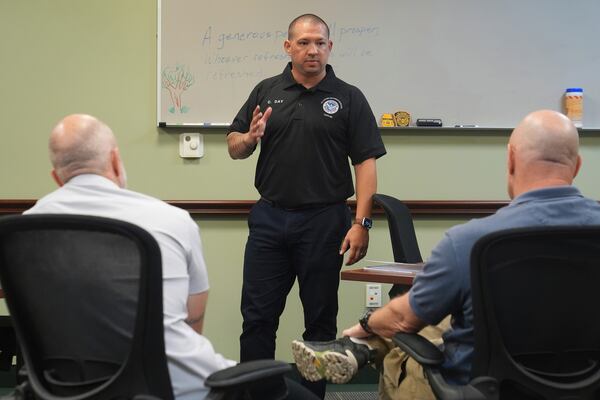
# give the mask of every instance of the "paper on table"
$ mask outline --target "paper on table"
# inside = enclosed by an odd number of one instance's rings
[[[371,260],[365,260],[369,262],[374,262],[383,263],[383,265],[379,265],[367,266],[363,268],[373,271],[389,272],[402,274],[415,275],[423,269],[424,263],[404,263],[390,262],[386,262]]]

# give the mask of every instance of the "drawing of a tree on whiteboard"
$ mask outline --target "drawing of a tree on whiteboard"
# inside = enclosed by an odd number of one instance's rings
[[[168,90],[171,98],[172,106],[167,109],[171,113],[178,111],[181,113],[186,113],[189,111],[189,107],[183,105],[181,99],[183,92],[193,85],[195,80],[192,73],[182,65],[176,65],[174,69],[173,68],[165,67],[162,71],[162,87]]]

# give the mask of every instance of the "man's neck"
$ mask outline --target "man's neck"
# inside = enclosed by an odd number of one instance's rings
[[[522,194],[530,191],[553,187],[565,186],[569,186],[573,183],[563,179],[557,178],[547,178],[549,179],[540,180],[533,182],[526,185],[523,185],[515,191],[514,198]]]
[[[292,69],[292,75],[295,81],[306,88],[309,89],[317,85],[321,81],[325,78],[326,74],[326,70],[325,69],[317,75],[308,75],[310,76],[303,75],[297,72],[297,70]]]

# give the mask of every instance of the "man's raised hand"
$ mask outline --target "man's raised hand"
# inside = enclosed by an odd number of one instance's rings
[[[264,113],[260,111],[260,106],[257,105],[253,112],[252,120],[250,125],[250,129],[247,136],[247,144],[253,146],[257,144],[260,140],[264,134],[267,122],[272,112],[272,108],[270,107],[267,108]]]

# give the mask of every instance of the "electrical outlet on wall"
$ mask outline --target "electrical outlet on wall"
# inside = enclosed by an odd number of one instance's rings
[[[381,296],[382,288],[381,284],[366,284],[366,307],[369,308],[377,307],[381,307]]]

